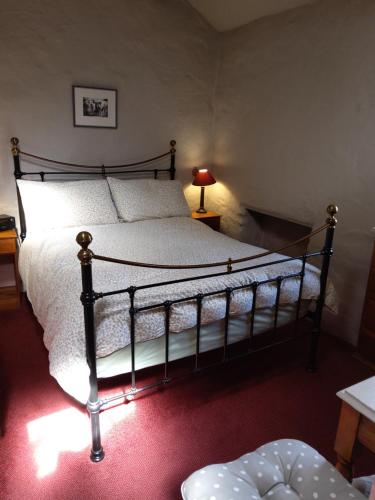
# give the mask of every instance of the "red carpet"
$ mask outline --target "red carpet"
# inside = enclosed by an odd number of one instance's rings
[[[335,458],[333,448],[340,404],[335,394],[338,390],[372,375],[371,371],[352,357],[346,347],[328,336],[322,340],[319,372],[313,375],[305,373],[306,345],[304,341],[263,353],[249,360],[172,385],[165,390],[141,398],[126,405],[121,405],[102,414],[103,440],[106,456],[103,462],[93,465],[89,460],[89,424],[84,410],[65,395],[48,373],[47,353],[42,342],[42,332],[28,305],[24,304],[20,311],[0,313],[1,328],[0,343],[1,417],[4,434],[0,441],[0,496],[4,499],[83,499],[176,500],[180,498],[180,484],[190,473],[205,464],[230,460],[270,440],[285,437],[302,439],[316,448],[332,462]],[[357,473],[373,473],[375,469],[373,456],[363,450],[357,450]]]

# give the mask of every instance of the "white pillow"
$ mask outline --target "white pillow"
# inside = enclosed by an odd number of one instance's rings
[[[115,207],[112,201],[108,185],[105,179],[89,180],[62,182],[46,182],[22,180],[16,180],[21,195],[26,221],[27,233],[36,231],[75,226],[118,223],[118,219]]]
[[[181,183],[175,180],[157,180],[145,179],[125,180],[109,177],[107,178],[111,191],[120,219],[130,222],[155,218],[160,218],[184,216],[192,216],[184,195]]]

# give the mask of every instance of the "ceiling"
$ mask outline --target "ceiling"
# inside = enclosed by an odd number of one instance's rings
[[[312,3],[317,0],[188,0],[191,5],[218,31],[227,31],[249,23],[254,20],[265,16],[274,14],[306,4]]]

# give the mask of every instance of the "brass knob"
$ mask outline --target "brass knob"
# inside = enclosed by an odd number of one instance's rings
[[[335,216],[338,212],[338,208],[336,205],[332,204],[331,204],[327,207],[327,212],[329,216],[326,220],[326,223],[333,227],[337,224],[337,219]]]
[[[12,137],[10,140],[12,146],[11,151],[13,155],[13,156],[17,156],[19,153],[20,152],[18,147],[19,141],[19,139],[15,137]]]
[[[91,234],[87,231],[83,231],[77,234],[76,241],[81,247],[81,250],[79,251],[77,255],[82,264],[89,264],[94,254],[93,253],[88,247],[91,243],[93,239]]]

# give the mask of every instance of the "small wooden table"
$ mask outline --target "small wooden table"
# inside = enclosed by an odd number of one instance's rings
[[[0,287],[0,310],[17,309],[20,305],[20,292],[18,268],[17,257],[17,234],[15,229],[4,231],[0,231],[0,266],[10,264],[13,266],[13,276],[14,283],[13,285]]]
[[[337,454],[337,462],[336,467],[350,482],[353,476],[353,466],[352,457],[355,445],[358,442],[375,453],[375,376],[360,383],[343,390],[336,394],[342,399],[341,410],[335,444],[335,451]]]
[[[217,231],[220,231],[220,225],[221,215],[213,211],[208,211],[205,213],[192,212],[192,218],[193,218],[200,221],[204,223],[213,229]]]

